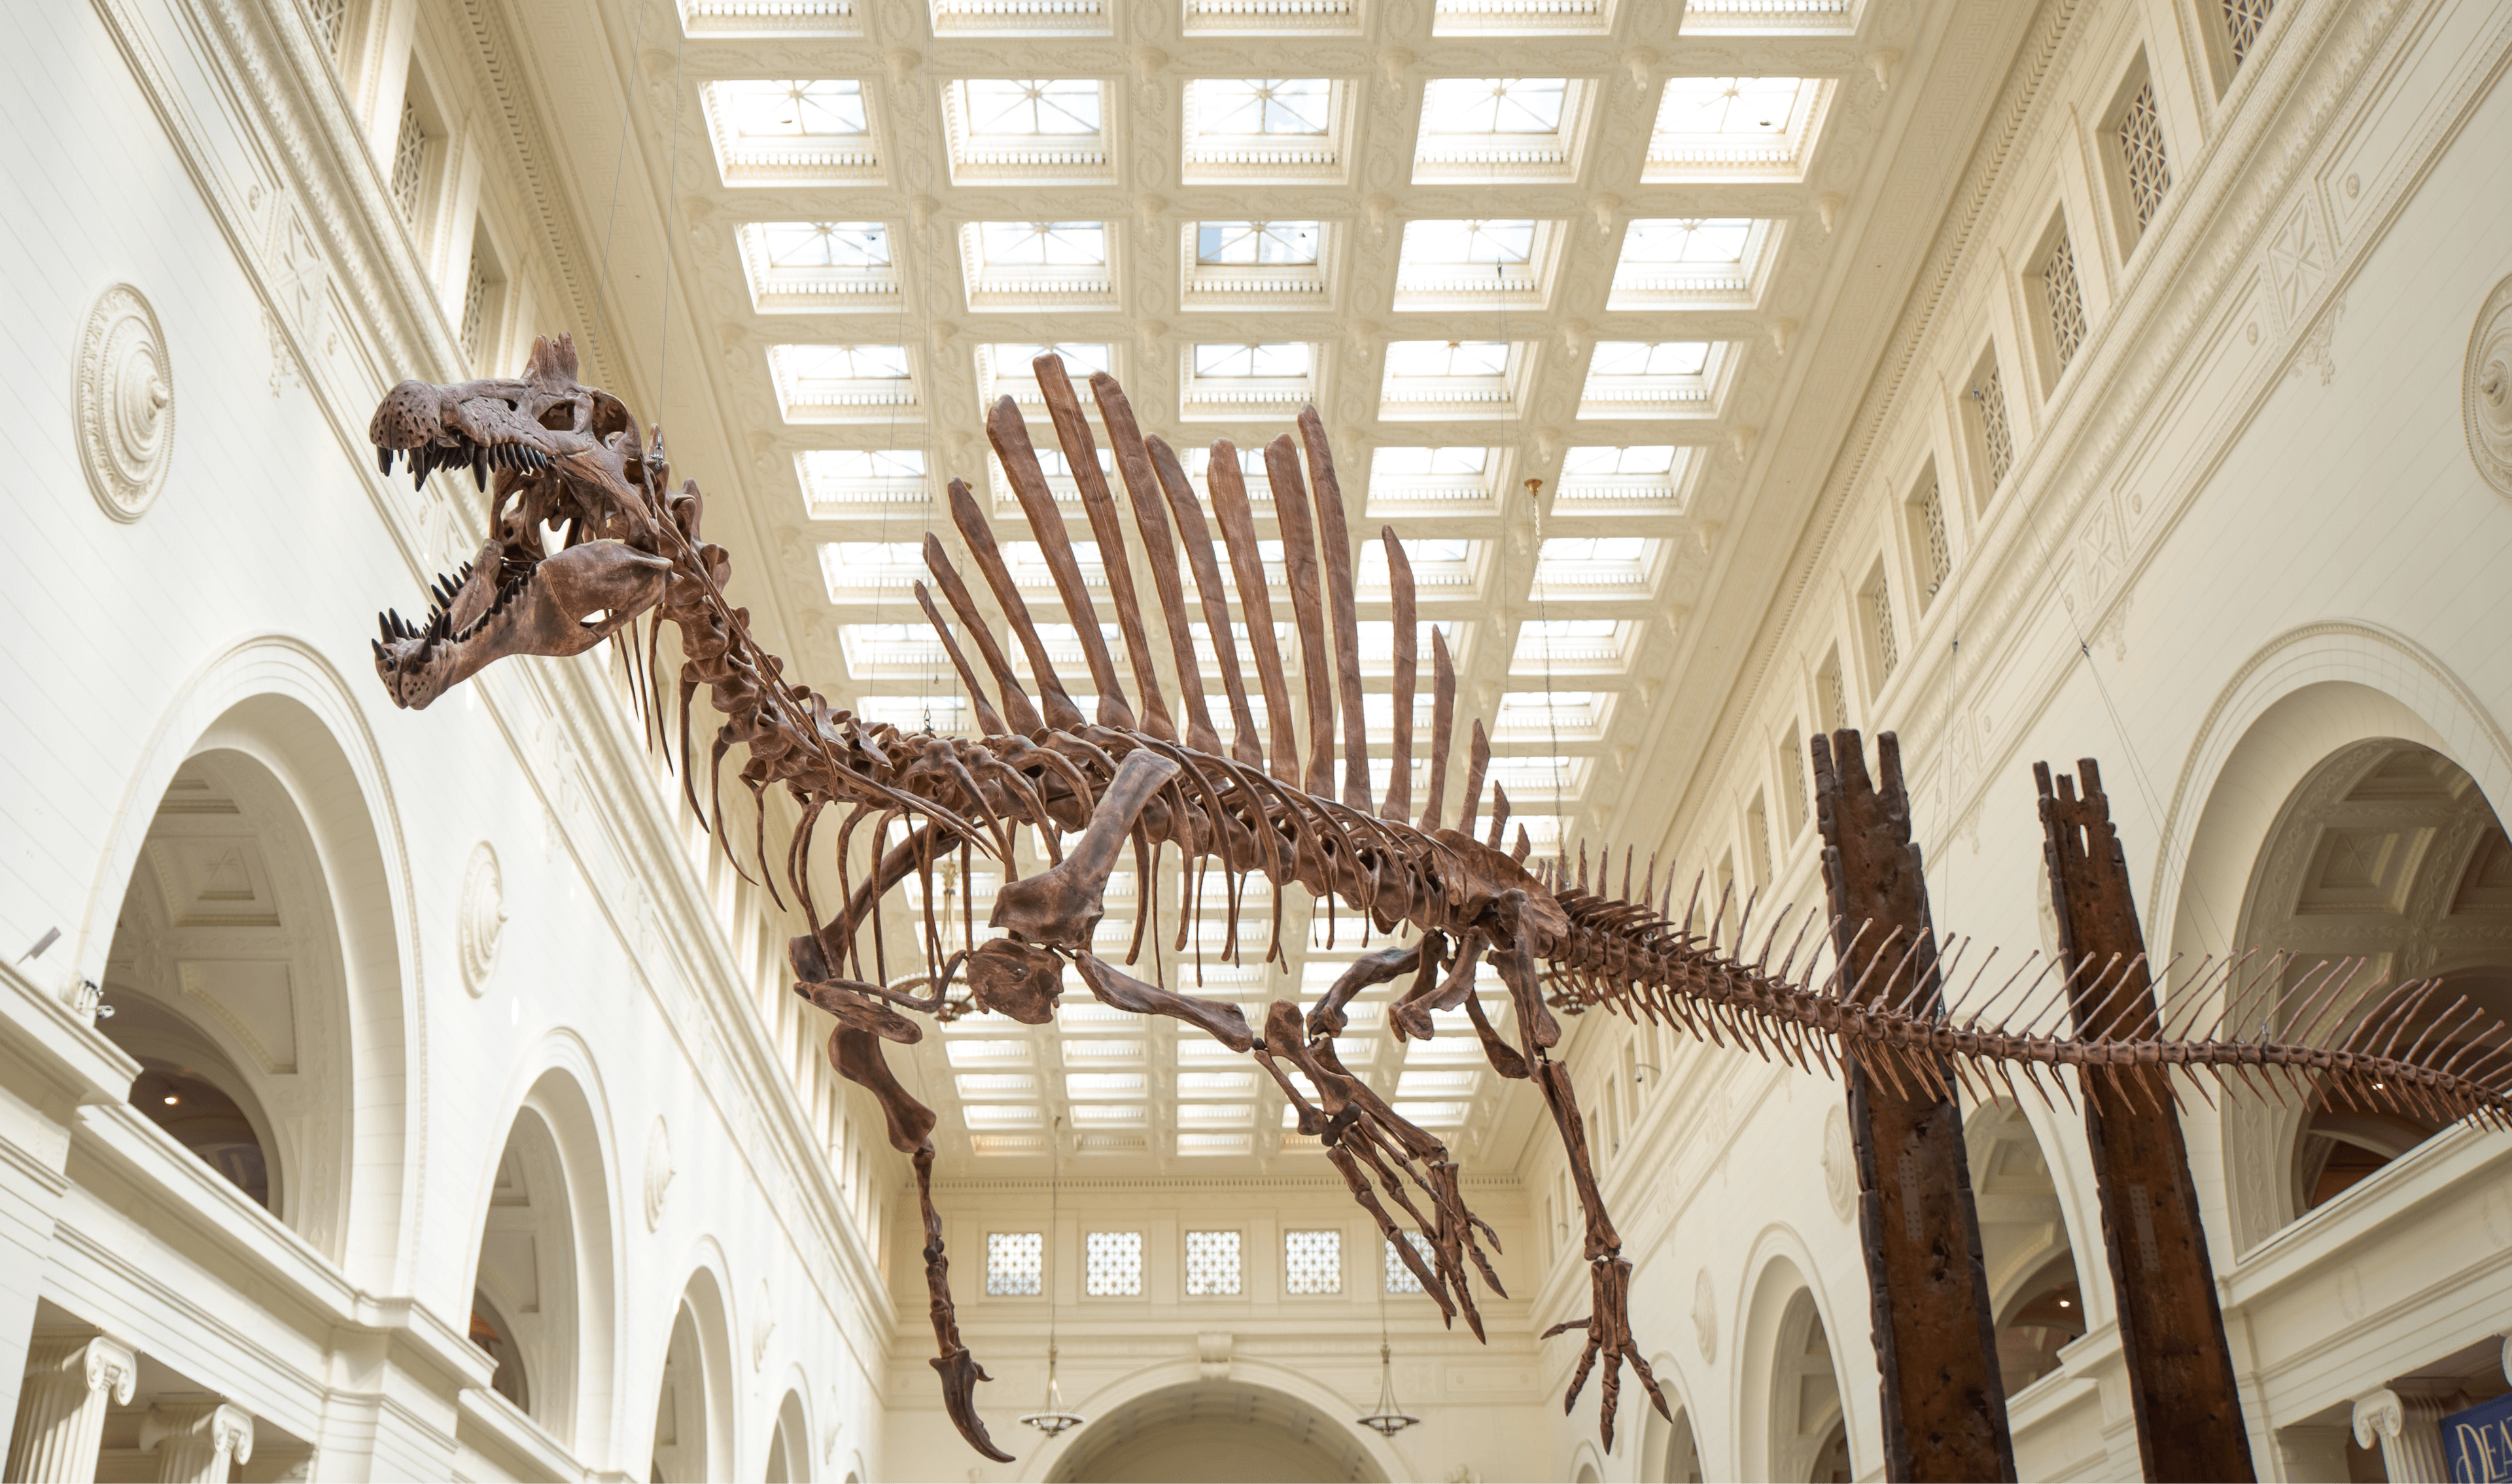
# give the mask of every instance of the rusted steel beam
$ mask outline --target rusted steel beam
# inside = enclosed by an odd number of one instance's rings
[[[2017,1477],[1967,1155],[1950,1070],[1940,1066],[1932,1080],[1907,1060],[1872,1068],[1852,1055],[1849,1072],[1850,1119],[1860,1182],[1860,1227],[1871,1291],[1873,1336],[1881,1376],[1886,1476],[1892,1480],[2008,1481]],[[1943,1001],[1919,848],[1911,841],[1909,808],[1895,733],[1878,734],[1877,784],[1867,774],[1859,732],[1845,729],[1811,739],[1825,879],[1842,961],[1841,990],[1870,1004],[1906,1005],[1925,1017]]]
[[[2145,1477],[2149,1480],[2248,1481],[2257,1478],[2181,1129],[2172,1103],[2128,1087],[2107,1068],[2084,1068],[2085,1119],[2102,1216],[2103,1237]],[[2157,1008],[2139,921],[2095,759],[2084,759],[2074,779],[2035,763],[2053,906],[2077,1033],[2153,1025]]]

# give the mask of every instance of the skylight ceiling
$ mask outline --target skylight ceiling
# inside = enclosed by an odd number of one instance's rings
[[[648,44],[625,89],[657,209],[676,212],[671,293],[701,332],[666,368],[676,464],[708,488],[710,535],[734,547],[742,599],[830,702],[907,728],[974,724],[953,666],[915,604],[927,532],[971,572],[944,490],[965,479],[1068,689],[1092,705],[1079,638],[990,449],[983,416],[1001,394],[1021,408],[1128,692],[1136,688],[1082,489],[1098,482],[1127,504],[1088,379],[1108,370],[1200,490],[1226,438],[1277,592],[1286,575],[1266,448],[1313,402],[1324,416],[1351,523],[1369,733],[1392,738],[1393,633],[1382,527],[1402,541],[1419,597],[1416,748],[1425,740],[1433,634],[1456,667],[1459,731],[1483,722],[1517,828],[1539,848],[1661,821],[1684,771],[1658,759],[1659,734],[1704,709],[1666,705],[1707,624],[1755,625],[1776,560],[1751,539],[1801,511],[1765,509],[1764,463],[1831,449],[1856,384],[1831,377],[1819,407],[1797,407],[1798,379],[1842,358],[1866,366],[1932,230],[1867,253],[1862,171],[1931,96],[1948,0],[1901,8],[1836,0],[1688,0],[1675,32],[1635,0],[1438,0],[1417,10],[1347,0],[1183,0],[1173,8],[1078,0],[918,0],[913,38],[872,37],[849,0],[679,0],[686,36]],[[1064,1149],[1114,1156],[1315,1160],[1315,1142],[1283,1133],[1279,1091],[1197,1039],[1071,996],[1050,1028],[966,1017],[913,1053],[949,1154],[1036,1155],[1062,1118]],[[1121,960],[1148,916],[1135,972],[1246,1005],[1320,992],[1361,950],[1358,920],[1320,913],[1253,881],[1237,913],[1247,964],[1219,961],[1231,911],[1214,886],[1186,902],[1171,860],[1113,895],[1101,945]],[[1464,1156],[1490,1150],[1502,1092],[1458,1042],[1397,1043],[1385,1024],[1385,989],[1360,996],[1342,1054],[1385,1094],[1434,1112]],[[1030,362],[1059,354],[1098,445],[1095,482],[1058,449]],[[1201,594],[1182,570],[1193,654],[1225,740],[1233,729]],[[1830,332],[1833,284],[1869,257],[1888,267],[1856,289],[1857,333]],[[1305,660],[1287,604],[1273,613],[1302,738]],[[581,202],[610,200],[610,150],[587,145],[570,185]],[[621,253],[605,304],[627,303],[657,281]],[[1900,189],[1942,200],[1968,145]],[[984,862],[959,891],[983,919],[1001,877]],[[1174,658],[1156,613],[1146,637],[1175,711]],[[706,457],[684,425],[721,414],[726,454]],[[676,59],[687,90],[675,163],[668,91]],[[1889,48],[1906,59],[1884,92],[1866,59]],[[1130,563],[1137,597],[1156,606],[1141,551]],[[1249,676],[1245,613],[1231,609],[1235,645]],[[1447,776],[1452,817],[1465,774],[1462,744]],[[1712,671],[1747,646],[1728,632]],[[1286,962],[1260,965],[1277,930]],[[1800,462],[1790,492],[1823,480]]]

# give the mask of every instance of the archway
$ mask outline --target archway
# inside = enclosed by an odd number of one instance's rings
[[[1236,1382],[1196,1382],[1161,1388],[1137,1397],[1088,1424],[1066,1449],[1047,1477],[1058,1484],[1145,1484],[1151,1481],[1245,1481],[1249,1484],[1321,1484],[1327,1481],[1377,1481],[1387,1477],[1348,1425],[1282,1391]]]
[[[2307,771],[2290,793],[2258,845],[2239,927],[2242,946],[2293,957],[2280,973],[2254,976],[2232,1012],[2238,1025],[2274,1025],[2290,1035],[2318,1035],[2361,1018],[2390,984],[2403,979],[2439,979],[2445,987],[2426,1014],[2399,1027],[2398,1043],[2413,1044],[2444,1008],[2462,996],[2501,1019],[2512,1019],[2512,957],[2501,945],[2512,928],[2512,842],[2474,780],[2453,761],[2417,741],[2379,736],[2339,747]],[[2227,1099],[2228,1155],[2245,1166],[2262,1166],[2282,1179],[2253,1177],[2251,1218],[2270,1230],[2336,1198],[2438,1130],[2435,1125],[2377,1104],[2318,1096],[2273,1103],[2247,1094]],[[2348,987],[2323,1009],[2308,1007],[2319,963],[2344,958],[2365,960]]]
[[[1755,1287],[1745,1320],[1737,1363],[1740,1369],[1741,1477],[1822,1484],[1854,1477],[1843,1390],[1823,1310],[1799,1268],[1785,1257],[1771,1259]]]
[[[144,1068],[129,1094],[139,1111],[317,1249],[338,1261],[349,1201],[353,1070],[341,935],[321,855],[287,785],[258,760],[233,749],[197,752],[178,767],[152,814],[105,955],[100,1031]]]
[[[789,1389],[778,1410],[775,1426],[769,1441],[764,1477],[766,1484],[802,1484],[812,1477],[808,1427],[801,1393]]]
[[[2009,1396],[2058,1368],[2058,1350],[2086,1332],[2082,1295],[2063,1206],[2056,1188],[2051,1165],[2023,1110],[2011,1100],[1997,1099],[1977,1107],[1966,1120],[1965,1135],[1996,1332],[2000,1379]]]
[[[1705,1477],[1690,1408],[1680,1397],[1679,1388],[1672,1384],[1673,1364],[1663,1356],[1651,1365],[1673,1403],[1671,1422],[1649,1407],[1644,1413],[1640,1478],[1662,1484],[1702,1484]]]
[[[649,1475],[654,1484],[691,1484],[733,1477],[733,1398],[728,1317],[714,1271],[701,1268],[690,1279],[675,1311],[658,1388]]]
[[[564,1163],[553,1132],[534,1109],[520,1111],[497,1161],[475,1264],[470,1337],[498,1362],[491,1386],[559,1438],[573,1436],[575,1373],[582,1348],[578,1328],[577,1244]]]

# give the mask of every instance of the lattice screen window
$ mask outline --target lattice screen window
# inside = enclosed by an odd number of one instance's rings
[[[1798,728],[1792,723],[1780,747],[1777,761],[1780,772],[1786,782],[1782,794],[1786,807],[1787,840],[1792,840],[1802,832],[1808,818],[1808,801],[1806,788],[1807,754]]]
[[[1342,1293],[1341,1230],[1286,1230],[1284,1238],[1286,1291],[1295,1295],[1329,1295]]]
[[[2043,270],[2044,294],[2057,369],[2063,372],[2085,337],[2086,328],[2083,304],[2069,238],[2062,227],[2053,244]]]
[[[336,55],[346,19],[347,0],[302,0],[304,12],[310,24],[329,52]],[[2233,7],[2228,3],[2228,11]]]
[[[416,223],[420,188],[428,141],[414,103],[405,102],[401,115],[389,181],[391,195],[407,222]]]
[[[1041,1291],[1042,1258],[1042,1232],[989,1232],[987,1240],[986,1293],[990,1296],[1038,1296]]]
[[[1384,1291],[1391,1296],[1424,1293],[1422,1283],[1405,1262],[1393,1242],[1386,1242],[1383,1247],[1384,1269]],[[1407,1230],[1402,1233],[1405,1239],[1428,1266],[1435,1266],[1431,1241],[1421,1233]]]
[[[2013,447],[2000,371],[1993,362],[1969,391],[1978,413],[1987,476],[1987,487],[1992,491],[2001,487],[2011,466]]]
[[[2172,183],[2167,151],[2155,94],[2150,80],[2142,84],[2127,104],[2117,129],[2125,172],[2125,183],[2139,232],[2149,226]]]
[[[1772,874],[1772,857],[1768,812],[1764,795],[1757,792],[1747,809],[1747,829],[1748,860],[1751,868],[1753,887],[1758,890],[1768,888]]]
[[[2233,65],[2240,66],[2257,38],[2274,7],[2274,0],[2220,0]]]
[[[1875,682],[1878,688],[1891,676],[1898,664],[1898,644],[1895,631],[1889,577],[1879,567],[1866,590],[1864,598],[1872,653],[1876,668]]]
[[[1838,648],[1834,647],[1828,654],[1818,676],[1819,702],[1825,708],[1824,730],[1837,731],[1847,726],[1849,715]],[[1725,869],[1727,875],[1732,877],[1732,866]]]
[[[1950,573],[1950,553],[1943,506],[1941,486],[1932,469],[1920,494],[1915,501],[1923,550],[1923,572],[1926,578],[1925,594],[1931,598],[1938,593]]]
[[[1186,1293],[1191,1296],[1237,1296],[1243,1292],[1241,1233],[1236,1230],[1210,1231],[1190,1231],[1186,1233]]]
[[[1142,1233],[1138,1231],[1091,1232],[1086,1235],[1084,1294],[1091,1297],[1130,1297],[1142,1294]]]
[[[491,285],[486,263],[479,247],[475,245],[471,253],[467,271],[459,334],[460,343],[466,358],[477,368],[485,347],[483,342]]]

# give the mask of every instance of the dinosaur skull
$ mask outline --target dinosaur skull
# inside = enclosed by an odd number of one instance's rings
[[[419,709],[490,663],[511,654],[571,655],[591,648],[660,600],[669,564],[657,551],[658,530],[644,491],[663,479],[661,448],[642,449],[634,422],[615,397],[580,385],[570,336],[538,339],[523,377],[441,387],[413,380],[395,385],[376,410],[369,430],[382,473],[406,455],[415,489],[437,469],[469,469],[477,486],[491,493],[491,537],[471,564],[434,583],[428,615],[418,622],[385,611],[373,646],[378,672],[398,706]]]

